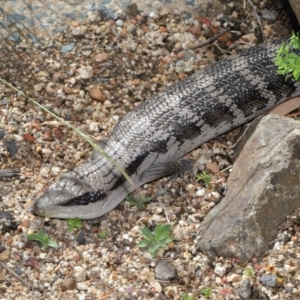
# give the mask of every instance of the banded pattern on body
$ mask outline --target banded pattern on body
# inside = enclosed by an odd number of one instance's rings
[[[223,60],[171,86],[149,99],[126,115],[115,128],[110,138],[105,145],[104,150],[124,168],[131,176],[137,188],[145,183],[176,172],[178,165],[178,159],[193,149],[215,137],[248,122],[271,109],[277,104],[300,94],[299,83],[295,83],[292,79],[285,80],[282,76],[277,75],[274,59],[279,45],[284,41],[276,41],[247,49],[240,54]],[[48,217],[67,218],[78,217],[84,219],[91,219],[102,215],[113,209],[134,189],[106,159],[96,155],[92,161],[82,164],[64,175],[48,189],[37,202],[33,209],[35,213]]]

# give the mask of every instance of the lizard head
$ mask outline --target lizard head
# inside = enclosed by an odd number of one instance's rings
[[[99,174],[95,175],[95,180],[90,176],[87,182],[84,169],[91,168],[91,164],[85,163],[66,173],[60,178],[48,187],[44,194],[38,199],[31,209],[33,213],[41,216],[53,218],[68,219],[77,217],[81,219],[91,219],[99,217],[107,213],[113,209],[131,192],[131,188],[125,183],[117,185],[112,188],[111,184],[106,184],[99,182]]]

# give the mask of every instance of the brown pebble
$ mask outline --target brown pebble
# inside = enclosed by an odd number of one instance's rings
[[[149,89],[150,91],[151,87],[151,83],[148,81],[143,81],[142,84],[145,89]]]
[[[160,26],[160,32],[163,33],[167,32],[167,31],[166,27],[162,26]]]
[[[291,239],[291,241],[296,242],[298,241],[298,237],[296,236],[292,236]]]
[[[54,104],[56,107],[60,107],[62,105],[63,99],[60,97],[56,97],[54,100]]]
[[[140,84],[140,79],[135,79],[131,81],[131,84],[136,86]]]
[[[10,258],[11,255],[11,251],[7,249],[7,250],[2,251],[0,254],[0,261],[2,261],[2,262]]]
[[[5,274],[1,273],[0,274],[0,281],[5,281]]]
[[[165,64],[169,64],[172,60],[171,56],[168,55],[162,58],[162,63]]]
[[[35,140],[35,137],[29,134],[25,133],[23,135],[24,140],[31,142]]]
[[[98,100],[102,102],[104,102],[106,100],[107,96],[105,92],[101,89],[98,87],[94,87],[90,89],[88,90],[90,91],[88,91],[91,97],[92,98],[96,100]]]
[[[219,166],[216,162],[212,162],[207,164],[206,163],[206,168],[212,172],[214,173],[218,173],[219,171]]]
[[[108,56],[108,54],[104,52],[100,53],[99,53],[95,55],[95,61],[99,62],[103,62],[103,61],[107,60]]]
[[[184,53],[185,52],[181,51],[177,53],[176,57],[179,59],[183,58],[184,54]]]
[[[232,36],[231,33],[227,32],[225,33],[221,36],[218,38],[218,41],[221,43],[225,44],[229,41],[230,41]]]
[[[68,278],[64,280],[63,280],[61,284],[61,288],[63,292],[67,291],[68,290],[72,290],[76,289],[77,283],[76,285],[76,280],[73,278]]]
[[[199,26],[193,25],[195,26],[193,26],[188,29],[188,32],[192,33],[192,34],[197,36],[201,35],[201,30]]]
[[[179,73],[178,74],[179,79],[182,79],[188,76],[184,73],[181,72]]]
[[[23,227],[28,228],[29,228],[30,224],[30,219],[28,218],[24,218],[21,223]]]
[[[53,137],[52,136],[51,131],[47,130],[49,131],[47,131],[43,134],[42,139],[44,141],[49,141],[49,142],[53,141]]]
[[[63,90],[66,94],[72,94],[73,93],[72,89],[67,86],[65,86],[64,85]]]

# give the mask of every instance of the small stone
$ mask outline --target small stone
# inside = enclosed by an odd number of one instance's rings
[[[218,276],[222,277],[224,276],[226,272],[226,268],[225,268],[220,265],[216,265],[215,269],[214,270],[214,274],[215,272]]]
[[[254,33],[251,33],[247,34],[243,36],[242,35],[242,39],[249,43],[253,44],[256,43],[257,39]]]
[[[262,15],[262,19],[266,20],[267,21],[273,21],[271,22],[275,21],[278,15],[278,12],[270,10],[265,10]]]
[[[131,3],[133,4],[129,4],[126,9],[127,14],[131,16],[136,16],[138,13],[138,8],[136,3]]]
[[[219,171],[219,166],[216,162],[213,162],[206,164],[206,168],[211,171],[211,172],[215,174],[218,173],[219,173],[220,169]]]
[[[185,188],[185,190],[189,192],[193,192],[195,190],[195,186],[191,184],[188,184]]]
[[[61,48],[61,50],[63,54],[65,54],[71,51],[72,51],[75,46],[75,43],[69,43],[71,44],[63,45]]]
[[[231,274],[226,277],[226,281],[229,282],[238,282],[240,280],[240,276],[238,274],[232,273],[234,274]]]
[[[0,255],[0,261],[4,261],[10,258],[11,252],[10,250],[5,250],[1,252]]]
[[[154,280],[150,280],[149,283],[156,291],[156,292],[161,293],[162,291],[162,287],[160,283]]]
[[[194,35],[201,35],[201,30],[199,26],[194,25],[194,26],[191,27],[187,30]]]
[[[72,290],[76,289],[77,283],[76,285],[76,280],[73,278],[68,278],[64,280],[63,280],[61,284],[61,288],[63,292],[67,291],[68,290]]]
[[[115,23],[117,27],[123,27],[124,23],[122,20],[117,20]]]
[[[93,99],[98,100],[102,102],[103,102],[107,99],[107,95],[106,94],[103,90],[98,87],[93,87],[88,90],[89,94]]]
[[[108,56],[108,54],[104,52],[100,53],[99,53],[95,55],[95,61],[99,62],[103,62],[103,61],[107,60]]]
[[[30,224],[30,219],[25,217],[22,221],[22,223],[21,223],[23,227],[28,228],[29,228]]]
[[[241,299],[244,300],[251,300],[252,298],[252,293],[251,284],[249,279],[245,279],[247,280],[242,281],[241,286],[237,288],[237,292]]]
[[[45,84],[43,83],[39,83],[35,85],[34,86],[34,90],[37,92],[43,91],[41,90],[44,88]]]
[[[205,196],[206,193],[205,188],[201,188],[197,190],[196,195],[196,196],[201,197]]]
[[[80,68],[79,67],[78,72],[79,74],[82,79],[88,79],[92,78],[93,74],[93,68],[90,66],[84,66]]]
[[[262,276],[259,278],[259,282],[263,285],[272,287],[276,287],[277,279],[278,278],[274,275],[273,275],[269,274],[271,275],[266,275]]]
[[[131,25],[130,23],[127,27],[127,32],[130,34],[136,32],[137,28],[135,25],[131,23]]]
[[[211,192],[212,197],[216,200],[219,200],[220,196],[220,194],[216,192]]]
[[[157,279],[164,280],[169,280],[175,278],[176,274],[176,269],[170,263],[165,260],[162,260],[158,262],[155,268],[155,276]]]
[[[77,36],[84,35],[86,30],[86,27],[84,26],[77,26],[79,27],[72,28],[72,31],[73,35]]]
[[[5,273],[4,275],[1,271],[0,275],[0,279],[1,283],[3,281],[5,281]]]
[[[85,244],[86,240],[85,236],[83,232],[80,232],[77,238],[77,241],[79,245],[81,245]]]
[[[176,242],[177,241],[181,241],[184,237],[184,233],[181,227],[177,227],[177,228],[173,230],[173,236]]]
[[[74,274],[76,281],[77,282],[81,282],[85,281],[86,277],[86,272],[84,268],[80,266],[75,266],[74,269]]]

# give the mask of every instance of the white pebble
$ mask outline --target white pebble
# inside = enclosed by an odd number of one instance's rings
[[[92,78],[93,74],[93,70],[91,66],[84,66],[80,68],[79,67],[78,72],[79,74],[82,79],[88,79]]]
[[[219,265],[216,265],[216,266],[214,270],[214,274],[215,272],[218,276],[222,277],[224,276],[226,272],[226,268],[223,267]]]
[[[116,22],[116,26],[119,27],[123,27],[124,24],[122,20],[117,20]]]
[[[201,188],[197,190],[196,195],[196,196],[201,197],[205,196],[206,192],[205,193],[205,188]]]

